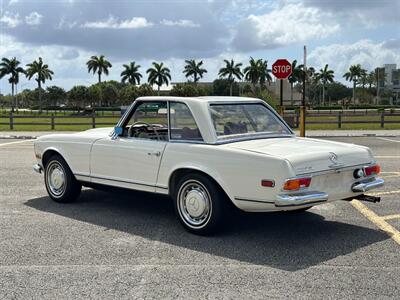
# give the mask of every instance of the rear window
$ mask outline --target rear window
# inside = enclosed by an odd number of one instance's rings
[[[210,107],[211,116],[216,133],[218,138],[231,138],[249,135],[285,135],[292,134],[285,124],[280,121],[267,107],[260,103],[251,103],[247,104],[211,104]]]

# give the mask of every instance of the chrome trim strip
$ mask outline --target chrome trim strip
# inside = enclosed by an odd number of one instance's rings
[[[328,199],[328,194],[324,192],[320,192],[316,191],[314,192],[305,193],[297,194],[281,194],[276,196],[275,205],[276,207],[297,206],[316,203],[322,202],[326,202]]]
[[[33,166],[33,170],[38,173],[40,174],[41,173],[43,169],[42,168],[39,164],[34,164]]]
[[[99,176],[91,176],[78,173],[74,173],[74,175],[96,179],[111,181],[125,183],[139,185],[151,187],[154,187],[168,190],[168,187],[157,185],[153,185],[141,183],[133,181],[122,180],[116,179],[112,179]]]
[[[355,192],[364,192],[380,187],[384,185],[384,180],[380,178],[376,178],[372,181],[367,182],[363,182],[355,183],[352,187],[352,191]]]
[[[270,204],[274,204],[274,202],[272,201],[257,200],[253,199],[243,198],[235,197],[234,199],[238,201],[254,202],[259,203]]]
[[[294,178],[299,177],[308,176],[306,175],[313,176],[330,174],[339,173],[343,171],[347,171],[356,168],[362,168],[367,166],[371,166],[377,163],[374,160],[373,162],[360,164],[354,165],[350,165],[342,167],[339,167],[335,169],[329,169],[318,171],[302,173],[298,173]],[[369,177],[364,177],[367,178]]]

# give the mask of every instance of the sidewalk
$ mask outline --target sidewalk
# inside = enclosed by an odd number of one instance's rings
[[[366,137],[370,136],[383,137],[400,137],[400,130],[310,130],[306,132],[306,137]],[[64,133],[68,134],[75,133],[72,131],[38,131],[34,132],[24,131],[0,131],[0,139],[34,139],[40,136],[48,134],[62,134]],[[299,131],[295,130],[296,135],[299,135]]]

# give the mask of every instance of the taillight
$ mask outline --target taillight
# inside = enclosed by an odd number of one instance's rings
[[[365,167],[364,170],[365,176],[376,175],[380,173],[380,166],[378,165],[372,165],[374,166]]]
[[[286,190],[294,191],[295,190],[300,190],[298,189],[309,187],[311,182],[311,177],[304,177],[306,178],[302,178],[290,179],[285,182],[283,189]]]

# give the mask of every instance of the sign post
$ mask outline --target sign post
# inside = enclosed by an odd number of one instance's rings
[[[285,59],[279,59],[275,61],[275,62],[272,66],[272,73],[276,78],[280,80],[280,114],[283,118],[284,111],[283,98],[283,80],[288,78],[292,73],[292,67],[290,63]]]
[[[302,103],[300,109],[300,135],[301,137],[305,137],[305,127],[306,109],[305,99],[306,87],[307,68],[306,66],[306,55],[307,57],[306,50],[306,46],[304,46],[304,53],[303,72],[303,86],[302,99]]]

